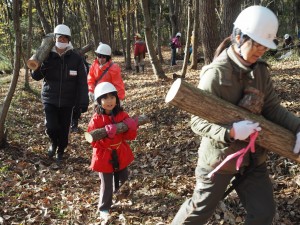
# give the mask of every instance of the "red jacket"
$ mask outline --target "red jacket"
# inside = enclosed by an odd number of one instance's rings
[[[145,58],[145,54],[147,51],[146,45],[144,41],[140,40],[137,40],[134,45],[134,57],[141,55],[144,57],[142,58]]]
[[[107,137],[96,141],[91,143],[93,147],[93,153],[90,168],[94,171],[108,173],[113,173],[113,168],[110,162],[112,159],[111,155],[112,149],[116,149],[119,161],[119,166],[121,170],[125,168],[134,160],[134,156],[130,147],[125,140],[132,140],[136,138],[137,134],[137,130],[128,130],[127,132],[116,134],[113,140]],[[100,114],[95,113],[89,123],[88,128],[88,132],[97,129],[105,127],[105,125],[112,124],[113,122],[111,116]],[[118,123],[129,117],[126,112],[122,111],[113,118],[115,123]]]
[[[93,93],[95,88],[98,83],[105,82],[109,82],[113,84],[116,88],[118,92],[118,96],[122,101],[125,97],[125,86],[121,76],[121,70],[119,66],[115,63],[114,62],[106,73],[101,79],[102,80],[98,80],[102,74],[105,70],[112,62],[111,60],[105,64],[100,68],[100,64],[96,58],[90,68],[88,76],[88,86],[89,92]]]

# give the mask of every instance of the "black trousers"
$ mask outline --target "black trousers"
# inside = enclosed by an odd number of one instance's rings
[[[67,147],[68,143],[69,130],[70,126],[72,113],[72,108],[74,107],[58,107],[54,105],[50,104],[44,104],[45,117],[46,132],[49,137],[51,141],[54,145],[58,146],[58,150],[57,153],[64,153],[64,149]]]
[[[76,105],[73,109],[72,118],[71,126],[73,127],[77,127],[78,125],[79,118],[81,117],[81,109],[80,107],[76,107]]]

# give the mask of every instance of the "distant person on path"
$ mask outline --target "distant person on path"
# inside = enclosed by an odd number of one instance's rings
[[[75,105],[86,106],[88,105],[88,94],[87,77],[82,58],[74,51],[72,45],[70,44],[71,36],[71,32],[69,27],[63,24],[61,24],[56,26],[54,30],[55,40],[55,45],[40,67],[31,74],[33,79],[38,81],[43,79],[42,98],[46,119],[46,132],[50,139],[50,146],[48,150],[48,155],[51,159],[57,152],[57,163],[61,163],[66,148],[68,144],[68,138],[71,120],[72,110]]]
[[[172,38],[171,43],[171,66],[176,65],[177,65],[176,62],[176,50],[177,48],[181,48],[181,43],[180,39],[181,37],[181,33],[179,32],[175,35],[176,36]]]
[[[113,84],[116,88],[118,92],[118,96],[120,100],[124,100],[125,96],[125,87],[121,74],[121,69],[117,64],[112,61],[111,56],[112,51],[110,46],[101,42],[95,52],[97,57],[94,61],[90,68],[90,70],[88,74],[88,88],[90,101],[94,102],[95,101],[94,96],[94,90],[97,85],[98,84],[102,82],[109,82]]]
[[[201,143],[199,148],[197,165],[195,171],[196,183],[192,197],[184,202],[173,220],[171,225],[201,225],[206,224],[214,212],[219,202],[224,196],[226,190],[232,179],[237,179],[234,188],[247,214],[243,224],[252,225],[271,225],[276,211],[272,183],[269,176],[266,162],[268,150],[256,145],[255,140],[262,129],[257,121],[239,120],[229,124],[216,124],[196,116],[191,117],[191,127],[193,132],[200,136]],[[268,8],[261,6],[250,6],[242,11],[235,20],[232,35],[224,40],[217,49],[213,62],[202,68],[198,88],[214,95],[234,105],[240,105],[246,93],[246,100],[249,96],[253,99],[249,102],[248,109],[264,118],[289,130],[295,134],[295,144],[294,149],[285,149],[299,155],[300,148],[300,119],[281,105],[272,82],[268,66],[261,58],[269,48],[276,49],[274,41],[278,28],[278,20],[275,14]],[[253,152],[248,149],[251,148],[256,148]]]
[[[134,59],[135,69],[136,73],[139,73],[139,69],[140,67],[142,71],[144,74],[144,61],[147,50],[147,47],[145,43],[142,39],[141,35],[138,32],[135,36],[134,51]]]
[[[284,42],[282,47],[285,48],[287,48],[293,46],[294,44],[292,37],[288,34],[285,34],[284,37]]]
[[[130,147],[125,140],[134,140],[137,135],[138,121],[130,117],[123,109],[120,105],[120,101],[117,93],[117,89],[109,82],[102,82],[95,87],[94,95],[97,105],[95,109],[95,113],[90,120],[88,127],[88,132],[104,127],[108,135],[108,137],[92,142],[93,150],[93,154],[90,167],[93,171],[99,172],[99,176],[101,181],[98,211],[100,210],[100,219],[106,223],[109,218],[109,213],[112,203],[113,192],[115,194],[128,178],[128,167],[134,159],[134,156]],[[125,123],[128,127],[128,131],[116,134],[117,128],[116,124],[121,122]]]

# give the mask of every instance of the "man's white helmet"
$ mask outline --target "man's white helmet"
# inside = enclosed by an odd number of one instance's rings
[[[285,40],[289,38],[291,36],[289,34],[285,34],[284,37]]]
[[[258,43],[268,48],[276,49],[276,45],[273,40],[276,39],[276,36],[278,28],[278,20],[275,14],[269,9],[265,7],[256,5],[257,6],[251,6],[243,10],[236,19],[234,23],[234,27],[241,29],[242,33],[248,35],[252,39]]]
[[[176,35],[177,38],[177,36],[181,37],[181,33],[179,31]]]
[[[114,85],[109,82],[102,82],[96,86],[94,92],[94,98],[96,99],[105,94],[113,92],[117,92],[117,91]]]
[[[71,32],[69,27],[63,24],[60,24],[56,26],[54,30],[54,34],[57,35],[65,35],[71,37]]]
[[[111,56],[111,47],[108,45],[101,42],[100,42],[98,47],[96,51],[95,52],[99,54],[104,55]]]

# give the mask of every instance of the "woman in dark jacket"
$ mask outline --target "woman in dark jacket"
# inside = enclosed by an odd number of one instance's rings
[[[50,139],[51,143],[48,151],[48,155],[51,159],[57,152],[57,162],[60,163],[62,161],[64,152],[68,144],[68,138],[72,112],[72,109],[75,105],[88,106],[88,98],[87,77],[82,58],[74,51],[72,46],[70,43],[71,33],[69,27],[63,24],[59,24],[54,30],[55,38],[56,40],[55,45],[40,67],[32,73],[32,78],[37,81],[43,79],[42,98],[46,119],[46,132]]]

